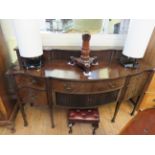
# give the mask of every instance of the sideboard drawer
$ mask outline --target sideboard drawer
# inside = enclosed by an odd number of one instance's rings
[[[97,81],[93,81],[89,82],[85,81],[86,82],[75,81],[59,80],[53,80],[52,82],[52,86],[53,90],[58,92],[75,93],[84,93],[82,92],[89,93],[104,92],[108,91],[107,92],[118,89],[119,88],[123,87],[125,80],[124,78],[120,79],[109,80]]]
[[[146,94],[145,94],[142,102],[140,106],[141,111],[142,110],[155,107],[155,93],[153,94],[154,93],[150,94],[152,93],[148,94],[150,93]]]
[[[45,83],[45,79],[41,78],[33,77],[30,76],[16,75],[15,78],[17,85],[19,88],[26,87],[32,88],[40,90],[44,90],[46,88]]]

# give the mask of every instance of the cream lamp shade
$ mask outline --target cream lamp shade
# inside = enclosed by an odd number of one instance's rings
[[[123,51],[123,55],[128,56],[126,57],[137,58],[142,58],[144,55],[148,44],[152,33],[155,26],[155,20],[130,20],[130,22],[127,37],[125,43],[125,45]]]
[[[42,42],[40,32],[40,27],[39,20],[13,20],[14,30],[15,28],[15,33],[20,54],[21,57],[30,58],[41,56],[43,53]]]

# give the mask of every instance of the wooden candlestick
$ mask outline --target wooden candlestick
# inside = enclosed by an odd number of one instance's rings
[[[89,42],[91,37],[90,34],[83,34],[82,37],[83,42],[82,45],[81,58],[85,60],[89,60],[90,56]]]
[[[92,57],[90,57],[90,52],[89,43],[91,36],[90,34],[83,34],[82,37],[83,42],[82,45],[81,56],[78,58],[72,56],[70,57],[71,61],[70,65],[71,63],[72,65],[75,64],[82,68],[85,72],[85,73],[89,73],[90,69],[92,65],[96,65],[98,64],[97,62],[97,58],[96,56]]]

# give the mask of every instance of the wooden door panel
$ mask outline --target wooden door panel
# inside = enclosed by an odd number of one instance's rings
[[[47,104],[47,99],[46,92],[42,91],[35,90],[28,88],[30,89],[26,88],[23,88],[25,89],[21,89],[19,93],[20,97],[23,101],[25,103],[41,104]]]
[[[149,73],[147,72],[146,72],[133,76],[130,77],[129,82],[127,86],[127,89],[125,93],[124,100],[128,100],[129,99],[140,95],[146,83],[149,76]]]

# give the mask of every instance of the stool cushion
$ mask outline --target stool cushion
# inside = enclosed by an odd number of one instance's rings
[[[68,120],[71,121],[75,121],[90,122],[99,122],[99,113],[97,108],[92,108],[94,109],[70,109],[68,113]]]

